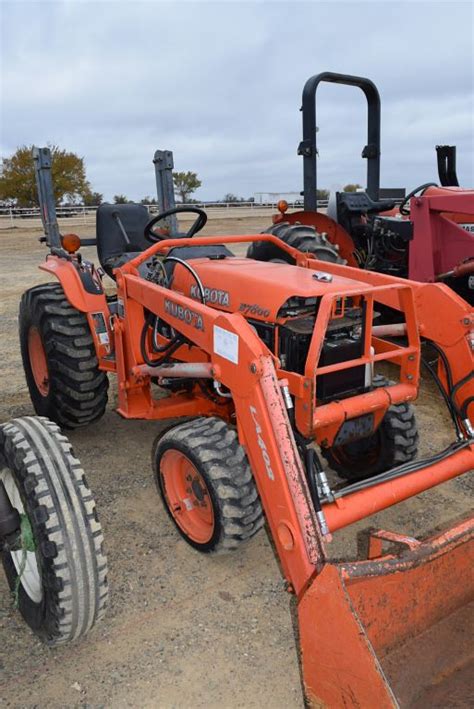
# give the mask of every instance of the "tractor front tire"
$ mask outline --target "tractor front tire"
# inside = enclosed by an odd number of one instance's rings
[[[263,514],[257,490],[244,449],[239,445],[236,431],[218,418],[198,418],[173,427],[158,438],[153,449],[153,463],[157,486],[167,512],[183,538],[194,548],[204,553],[221,554],[231,552],[256,534],[263,524]]]
[[[50,418],[66,429],[74,429],[97,421],[104,413],[107,403],[108,381],[106,373],[100,370],[91,333],[86,315],[71,306],[59,284],[51,283],[29,289],[22,296],[19,314],[19,328],[21,351],[26,380],[36,414]]]
[[[382,421],[377,429],[371,436],[341,445],[328,448],[321,448],[321,452],[333,470],[342,478],[352,482],[364,480],[390,469],[409,462],[415,458],[417,454],[419,438],[414,407],[408,403],[402,403],[389,407]],[[389,380],[377,375],[374,379],[374,387],[380,387],[390,384]]]
[[[18,609],[26,622],[36,635],[49,646],[65,644],[83,637],[104,614],[108,600],[107,561],[103,548],[103,537],[93,497],[85,479],[84,472],[69,443],[56,424],[44,418],[32,416],[14,419],[0,427],[0,480],[12,507],[20,514],[21,532],[18,543],[7,542],[0,550],[1,560]]]
[[[318,260],[334,263],[345,264],[344,260],[340,258],[337,249],[332,245],[324,234],[319,234],[313,226],[300,224],[291,224],[287,222],[282,222],[267,229],[263,234],[271,234],[277,237],[290,246],[303,252],[313,254]],[[258,260],[294,264],[294,259],[287,253],[271,242],[253,242],[248,249],[246,257]]]

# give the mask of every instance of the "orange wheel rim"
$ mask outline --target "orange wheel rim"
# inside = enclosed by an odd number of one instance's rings
[[[183,533],[193,541],[200,544],[208,543],[213,536],[215,523],[213,506],[209,491],[203,478],[194,465],[183,453],[175,449],[165,450],[160,462],[160,473],[167,505],[174,520]]]
[[[31,327],[28,333],[28,350],[31,369],[36,386],[42,396],[47,396],[49,389],[49,376],[46,355],[43,343],[39,332],[37,328]]]

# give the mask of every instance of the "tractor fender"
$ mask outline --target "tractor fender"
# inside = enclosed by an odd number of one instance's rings
[[[62,287],[66,297],[71,306],[78,310],[87,314],[100,311],[104,313],[108,313],[108,307],[105,295],[103,291],[88,271],[80,272],[72,262],[52,255],[47,257],[46,262],[40,265],[39,268],[55,276],[59,281]]]
[[[275,225],[281,222],[286,222],[293,224],[297,223],[312,226],[320,233],[326,233],[330,243],[339,245],[339,255],[347,261],[347,265],[358,268],[359,266],[354,254],[355,248],[354,242],[348,232],[340,225],[324,213],[309,211],[301,211],[288,214],[287,213],[274,215],[272,220]]]

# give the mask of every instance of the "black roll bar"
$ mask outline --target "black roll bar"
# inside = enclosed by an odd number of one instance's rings
[[[459,183],[456,170],[456,146],[444,145],[437,145],[436,147],[438,171],[441,186],[459,186]]]
[[[367,143],[362,152],[362,157],[367,159],[367,192],[373,201],[377,201],[379,197],[380,173],[380,135],[381,113],[380,95],[377,88],[373,82],[366,78],[330,72],[323,72],[308,79],[304,87],[302,97],[303,139],[298,148],[298,154],[303,156],[304,210],[309,211],[317,211],[316,116],[316,93],[318,86],[321,82],[327,82],[359,87],[366,96],[368,107],[368,120]]]

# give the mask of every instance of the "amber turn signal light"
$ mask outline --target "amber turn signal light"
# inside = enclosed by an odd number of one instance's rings
[[[279,200],[277,204],[277,208],[281,213],[285,213],[288,209],[288,204],[286,200]]]
[[[81,243],[80,237],[78,235],[71,233],[62,236],[61,240],[63,248],[70,254],[72,254],[79,250]]]

